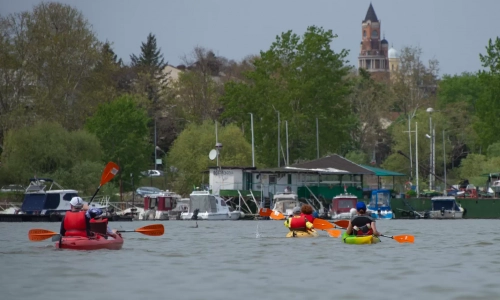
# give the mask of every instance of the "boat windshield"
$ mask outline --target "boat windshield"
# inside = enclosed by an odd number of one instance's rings
[[[350,200],[352,199],[339,199],[341,200],[336,200],[338,204],[337,205],[338,208],[354,208],[356,205],[357,201],[356,199]]]
[[[449,210],[460,211],[459,207],[456,204],[455,200],[432,200],[433,210],[441,210],[443,207],[445,210]]]
[[[286,212],[287,210],[291,210],[299,204],[295,201],[291,201],[291,200],[289,201],[281,201],[276,203],[275,209],[281,212]]]
[[[390,206],[390,202],[389,204],[390,198],[390,193],[386,192],[373,192],[372,195],[369,205],[371,207],[379,206],[377,207],[384,206]]]

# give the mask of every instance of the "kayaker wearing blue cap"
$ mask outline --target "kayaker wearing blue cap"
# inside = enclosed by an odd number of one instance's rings
[[[61,223],[60,232],[61,236],[73,236],[90,237],[90,227],[89,223],[90,219],[86,217],[86,213],[82,210],[84,203],[81,197],[73,197],[70,202],[71,210],[67,211]]]
[[[370,216],[366,214],[367,209],[364,202],[358,202],[356,206],[356,211],[357,215],[353,216],[351,220],[347,229],[347,235],[355,235],[359,236],[370,235],[380,236],[380,233],[376,230],[375,220]]]
[[[291,232],[292,231],[305,231],[310,230],[314,228],[313,224],[307,220],[304,216],[301,216],[301,208],[299,207],[294,207],[293,212],[293,216],[287,219],[284,223],[285,227],[289,228]]]
[[[108,225],[108,221],[106,218],[102,219],[103,213],[102,209],[98,208],[91,208],[86,212],[86,216],[90,219],[90,223],[106,223],[106,234],[116,239],[117,235]]]

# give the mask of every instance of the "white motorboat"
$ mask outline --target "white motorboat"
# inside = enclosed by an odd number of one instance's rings
[[[224,199],[217,195],[213,195],[208,192],[210,191],[194,191],[190,194],[189,203],[189,207],[187,212],[182,212],[179,217],[183,220],[197,219],[198,220],[236,220],[241,217],[241,213],[238,211],[230,211],[229,207],[224,200]]]
[[[21,214],[49,215],[54,214],[64,215],[66,211],[71,210],[70,201],[73,197],[78,196],[78,191],[70,189],[63,189],[61,186],[51,179],[45,178],[32,178],[29,185],[26,189],[21,209],[18,213]],[[104,200],[96,200],[91,203],[90,207],[100,208],[106,210],[108,205],[108,201],[106,197]],[[84,201],[84,206],[88,206],[88,202]]]
[[[286,188],[284,192],[276,193],[273,197],[274,206],[272,210],[277,211],[281,213],[285,216],[289,216],[293,214],[293,207],[299,207],[302,205],[298,198],[298,195],[291,191],[290,189]]]
[[[449,196],[437,196],[431,198],[432,205],[432,209],[429,213],[429,218],[434,219],[463,219],[464,208],[462,208],[460,204],[457,203],[455,197]]]

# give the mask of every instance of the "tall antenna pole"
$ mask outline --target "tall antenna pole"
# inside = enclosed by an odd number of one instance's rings
[[[318,122],[318,118],[316,118],[316,131],[317,147],[317,159],[319,159],[319,133]]]
[[[217,146],[218,146],[218,134],[217,125],[217,121],[215,121],[215,133],[216,141],[217,161],[217,168],[219,165],[219,150]]]
[[[157,153],[156,149],[157,143],[157,137],[156,122],[156,118],[155,116],[154,123],[154,160],[155,158],[154,165],[154,170],[157,170]]]
[[[416,130],[415,131],[416,135],[415,140],[415,148],[416,146],[415,152],[416,156],[415,163],[415,169],[416,185],[416,189],[417,197],[419,197],[419,176],[418,157],[418,133],[417,122],[415,122],[415,126]]]
[[[286,129],[286,164],[288,167],[289,163],[289,152],[288,135],[288,121],[285,121]]]
[[[280,161],[281,161],[280,156],[280,113],[281,112],[277,111],[278,115],[278,145],[277,149],[278,153],[278,167],[280,167],[281,166]]]
[[[409,113],[408,115],[408,129],[409,141],[409,145],[410,163],[410,178],[412,178],[413,174],[412,150],[411,141],[411,125],[410,121],[411,119]]]
[[[252,151],[252,167],[255,167],[255,159],[254,142],[254,134],[253,119],[253,115],[254,114],[250,113],[251,117],[251,133]]]
[[[443,160],[444,170],[444,182],[445,184],[443,193],[445,197],[446,195],[447,197],[447,191],[446,193],[447,184],[446,163],[446,159],[445,142],[445,132],[443,129],[443,154],[444,162]]]

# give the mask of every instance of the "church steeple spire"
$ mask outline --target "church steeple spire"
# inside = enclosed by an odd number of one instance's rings
[[[371,21],[372,22],[379,22],[378,18],[377,18],[376,14],[372,5],[372,3],[371,2],[367,12],[366,16],[363,22]]]

